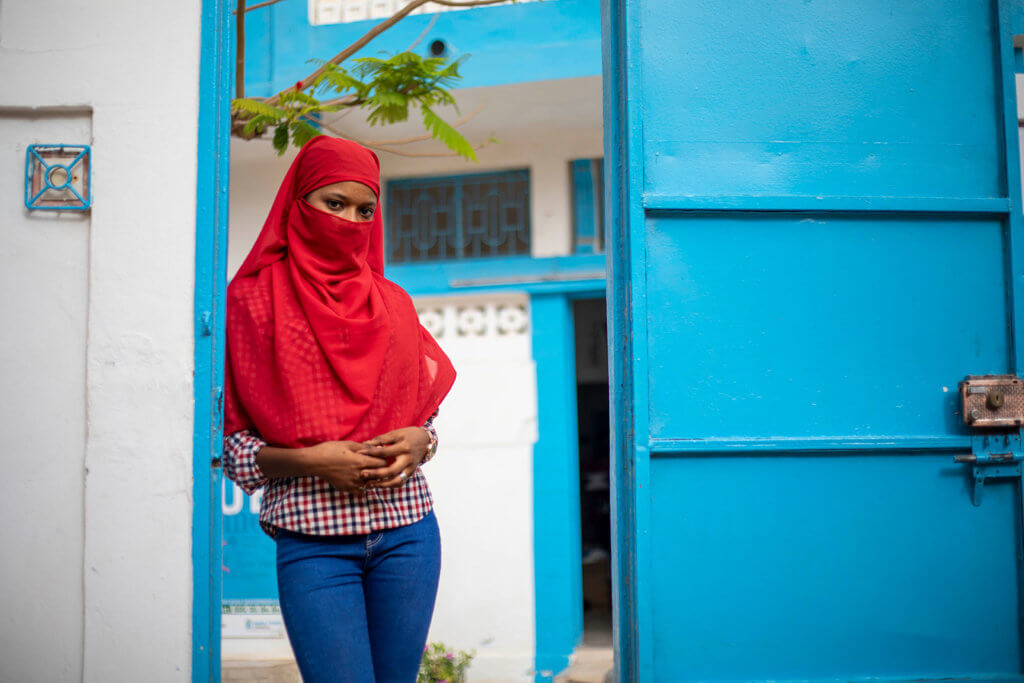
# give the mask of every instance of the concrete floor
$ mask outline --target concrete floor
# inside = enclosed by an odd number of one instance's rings
[[[612,679],[613,663],[611,616],[607,611],[589,610],[584,616],[584,639],[573,655],[573,664],[555,678],[555,683],[610,683]],[[291,660],[224,660],[222,664],[222,683],[302,683],[295,661]]]
[[[555,678],[555,683],[608,683],[612,682],[614,660],[613,655],[611,619],[611,612],[591,610],[584,614],[584,636],[582,644],[573,653],[573,664]]]
[[[221,679],[223,683],[301,683],[301,679],[298,669],[294,660],[261,660],[250,661],[244,660],[223,660],[222,664]]]

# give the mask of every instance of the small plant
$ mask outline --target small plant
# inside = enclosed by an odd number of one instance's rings
[[[417,678],[417,683],[465,683],[467,669],[476,652],[456,651],[449,650],[443,643],[434,643],[427,646],[424,651],[419,672]]]

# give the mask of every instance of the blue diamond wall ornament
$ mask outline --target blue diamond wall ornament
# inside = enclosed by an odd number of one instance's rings
[[[83,211],[91,208],[91,148],[87,145],[55,144],[34,144],[28,146],[26,154],[25,206],[31,210]]]

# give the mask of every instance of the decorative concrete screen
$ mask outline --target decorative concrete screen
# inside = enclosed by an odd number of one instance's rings
[[[354,22],[370,19],[377,19],[389,17],[410,3],[411,0],[309,0],[309,13],[311,25],[319,25]],[[413,10],[410,14],[425,14],[469,9],[469,7],[458,7],[442,5],[431,2]],[[537,0],[519,0],[519,2],[528,2]],[[496,4],[513,4],[509,2]]]

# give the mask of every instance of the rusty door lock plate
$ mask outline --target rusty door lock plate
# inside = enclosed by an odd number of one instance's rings
[[[965,424],[973,428],[1014,428],[1024,425],[1024,381],[1014,375],[970,375],[959,383],[962,413]]]

